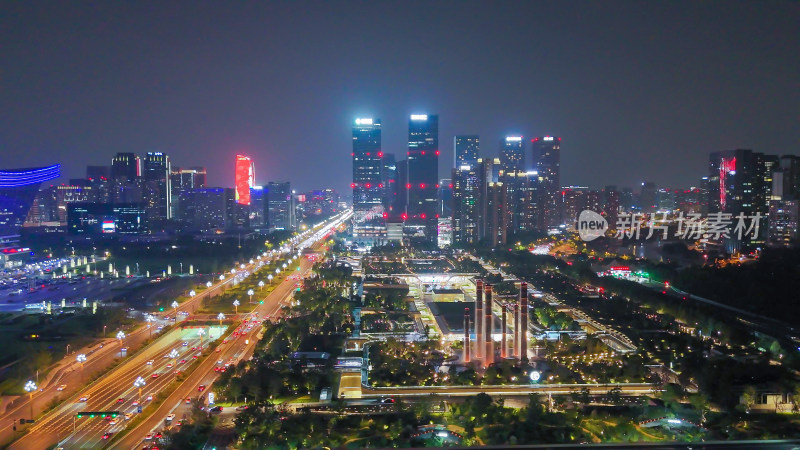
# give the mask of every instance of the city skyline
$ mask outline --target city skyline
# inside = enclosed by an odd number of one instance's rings
[[[797,40],[790,3],[761,9],[747,3],[726,3],[726,16],[717,15],[715,4],[676,3],[658,6],[658,14],[650,14],[638,3],[575,4],[565,8],[548,4],[494,5],[488,22],[485,4],[440,2],[411,29],[398,29],[390,24],[418,13],[422,5],[414,2],[400,12],[386,5],[362,5],[360,12],[369,25],[357,34],[344,3],[317,4],[306,16],[285,5],[233,7],[209,26],[211,44],[192,47],[193,24],[216,18],[210,8],[190,7],[181,21],[164,20],[177,8],[168,6],[154,12],[138,6],[102,6],[78,14],[63,4],[43,10],[20,4],[11,7],[20,19],[0,34],[10,57],[20,62],[4,78],[3,110],[10,113],[0,123],[1,167],[33,167],[62,162],[65,179],[82,175],[85,164],[108,164],[108,155],[118,152],[164,152],[180,164],[221,168],[209,173],[209,186],[233,186],[231,159],[237,153],[249,154],[259,165],[258,184],[289,177],[301,190],[326,185],[346,193],[349,182],[350,125],[354,117],[382,117],[384,152],[400,154],[406,143],[406,116],[426,112],[440,115],[440,178],[449,176],[453,136],[463,134],[481,135],[483,157],[497,156],[496,142],[508,135],[536,136],[555,135],[564,137],[562,185],[635,186],[646,180],[668,187],[690,187],[705,173],[708,152],[744,148],[769,154],[797,154],[798,130],[796,123]],[[294,43],[296,52],[279,47],[299,30],[319,30]],[[494,69],[512,58],[520,59],[518,74],[499,73]],[[42,63],[61,65],[59,82],[43,76]],[[511,26],[534,17],[548,17],[541,27]],[[395,70],[411,57],[431,67]],[[218,32],[234,22],[241,27],[241,37]],[[312,74],[326,66],[325,77]],[[497,27],[516,32],[495,34]],[[360,54],[342,53],[355,46]],[[479,61],[474,73],[463,73]],[[310,158],[286,158],[305,153]]]

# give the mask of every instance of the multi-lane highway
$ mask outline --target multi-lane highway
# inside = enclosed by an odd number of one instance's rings
[[[136,414],[139,390],[134,386],[135,379],[142,377],[146,383],[142,390],[142,403],[146,403],[148,396],[155,395],[173,379],[177,376],[176,370],[180,371],[189,366],[200,353],[200,338],[195,330],[173,330],[105,376],[97,380],[38,421],[25,435],[15,442],[11,447],[21,449],[44,448],[57,443],[65,443],[72,448],[90,448],[100,446],[103,434],[116,432],[124,426],[126,413]],[[122,413],[116,424],[111,424],[107,419],[86,417],[78,419],[77,414],[81,411],[118,411]],[[219,331],[210,330],[205,339],[206,344],[215,335],[220,335]],[[165,357],[174,349],[179,355],[175,358]]]
[[[201,363],[200,367],[179,386],[149,418],[127,433],[122,440],[114,443],[112,448],[125,449],[137,448],[143,444],[156,443],[151,439],[146,439],[147,435],[154,436],[167,424],[166,417],[174,413],[177,420],[188,414],[190,405],[187,405],[185,399],[204,395],[213,390],[213,383],[220,374],[213,369],[231,360],[237,362],[251,357],[259,337],[260,325],[249,327],[246,323],[238,328],[246,332],[237,336],[230,335],[225,338],[226,342],[220,346],[220,351]],[[260,321],[268,317],[271,319],[280,316],[282,307],[288,304],[295,290],[298,279],[306,277],[314,264],[308,257],[300,257],[292,267],[292,277],[286,279],[264,298],[264,303],[256,305],[250,316],[255,316]],[[350,216],[345,214],[309,236],[297,240],[298,247],[302,249],[308,248],[317,252],[325,239],[333,228]],[[200,385],[205,388],[200,392]],[[299,271],[293,269],[299,267]]]

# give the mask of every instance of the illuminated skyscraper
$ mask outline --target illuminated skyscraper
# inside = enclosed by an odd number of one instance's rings
[[[408,160],[408,179],[407,186],[408,192],[407,217],[406,228],[410,230],[410,234],[419,236],[421,234],[427,241],[435,244],[437,240],[437,202],[438,160],[440,152],[438,146],[438,115],[412,114],[409,119]]]
[[[538,194],[539,198],[539,230],[545,230],[549,228],[557,227],[563,223],[562,216],[561,188],[560,179],[560,137],[545,136],[532,139],[533,147],[533,155],[536,165],[539,178]]]
[[[254,178],[254,165],[250,157],[242,155],[236,155],[235,176],[235,197],[236,203],[243,205],[250,205],[250,189],[255,185]]]
[[[501,168],[504,172],[519,171],[525,171],[525,156],[523,140],[521,136],[506,136],[500,143],[500,153]]]
[[[479,186],[477,160],[475,166],[465,165],[453,169],[452,174],[453,187],[452,192],[452,240],[453,244],[476,244],[480,238],[478,234],[478,222],[479,200],[478,196]]]
[[[384,187],[383,176],[384,172],[383,155],[381,148],[381,120],[371,118],[357,118],[354,122],[352,132],[353,146],[352,150],[353,172],[352,182],[354,215],[353,220],[354,230],[354,238],[366,238],[371,241],[385,236],[384,213]]]
[[[459,168],[465,166],[475,167],[479,154],[480,143],[478,135],[458,135],[454,137],[454,146],[455,168]]]
[[[294,200],[289,182],[269,182],[264,188],[265,192],[264,194],[266,202],[267,216],[267,225],[270,230],[282,230],[293,231],[295,227],[295,223]]]
[[[144,156],[143,167],[143,191],[144,207],[147,219],[148,225],[154,225],[165,220],[169,220],[172,216],[171,199],[171,174],[170,159],[166,154],[159,152],[149,152]]]
[[[111,172],[111,176],[113,180],[123,179],[130,182],[136,180],[141,174],[140,162],[139,157],[132,153],[117,153],[115,157],[112,159]]]

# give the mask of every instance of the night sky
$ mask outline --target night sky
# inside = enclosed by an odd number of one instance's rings
[[[165,151],[175,166],[207,165],[210,185],[233,186],[233,157],[238,151],[254,157],[257,183],[289,179],[297,189],[333,187],[349,195],[352,118],[369,115],[383,120],[383,151],[405,155],[408,113],[440,114],[441,176],[450,176],[453,134],[481,134],[483,155],[496,156],[501,136],[509,134],[562,136],[562,185],[633,186],[646,179],[666,188],[698,185],[710,152],[743,147],[774,154],[800,153],[800,3],[787,1],[621,2],[445,2],[108,2],[4,2],[0,14],[0,168],[62,163],[67,177],[84,177],[86,164],[108,164],[116,151]]]

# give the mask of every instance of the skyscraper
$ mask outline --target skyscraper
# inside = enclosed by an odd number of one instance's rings
[[[136,180],[141,174],[140,162],[139,157],[132,153],[117,153],[112,160],[111,171],[111,176],[113,180],[123,179],[130,182]]]
[[[762,217],[767,217],[769,213],[769,196],[766,192],[771,192],[771,185],[768,191],[765,185],[769,179],[771,184],[771,174],[767,176],[767,172],[774,164],[775,158],[746,149],[739,149],[726,151],[710,153],[708,196],[709,200],[708,209],[709,213],[729,213],[734,217],[741,213],[747,216],[752,216],[758,212]],[[759,243],[764,242],[768,229],[766,221],[761,221],[759,231],[759,236],[747,238],[748,243]],[[742,242],[732,237],[724,242],[727,251],[732,252],[740,250]]]
[[[250,157],[242,155],[236,155],[235,172],[235,199],[236,203],[244,205],[250,205],[250,189],[255,185],[254,178],[254,165]]]
[[[521,136],[506,136],[500,143],[500,155],[501,167],[503,171],[508,172],[515,170],[521,171],[525,171],[525,156],[523,140]]]
[[[383,214],[384,210],[385,188],[383,180],[384,171],[383,158],[383,153],[381,149],[381,120],[372,118],[356,118],[352,129],[353,147],[352,151],[353,171],[353,180],[351,186],[353,190],[353,233],[355,238],[366,238],[369,242],[384,237],[385,233],[384,218]]]
[[[285,230],[290,231],[294,230],[294,205],[290,182],[269,182],[265,188],[265,194],[267,213],[267,224],[270,230]]]
[[[452,231],[453,235],[452,240],[453,244],[476,244],[480,238],[478,234],[478,216],[479,204],[478,194],[479,186],[477,162],[475,166],[463,165],[452,170],[453,187],[452,194]]]
[[[641,185],[639,208],[641,212],[649,214],[654,213],[657,209],[657,191],[656,184],[652,182],[643,182]]]
[[[171,219],[172,215],[171,200],[171,173],[170,160],[168,156],[161,152],[149,152],[144,156],[143,167],[143,187],[144,207],[148,225],[155,225],[164,221]]]
[[[532,139],[533,147],[533,156],[536,162],[540,182],[538,188],[540,215],[538,228],[544,230],[562,225],[562,213],[560,175],[560,137],[545,136]]]
[[[440,152],[438,146],[438,115],[412,114],[409,119],[408,160],[408,183],[407,228],[413,229],[412,234],[417,234],[421,231],[427,241],[435,244],[437,240],[437,203],[438,159]]]
[[[479,152],[480,144],[478,135],[458,135],[454,137],[454,147],[455,167],[459,168],[463,166],[468,166],[473,167],[477,164],[477,160],[479,156]]]
[[[111,191],[110,200],[115,203],[143,203],[143,193],[141,183],[141,162],[138,156],[133,153],[117,153],[112,160],[111,171]]]

